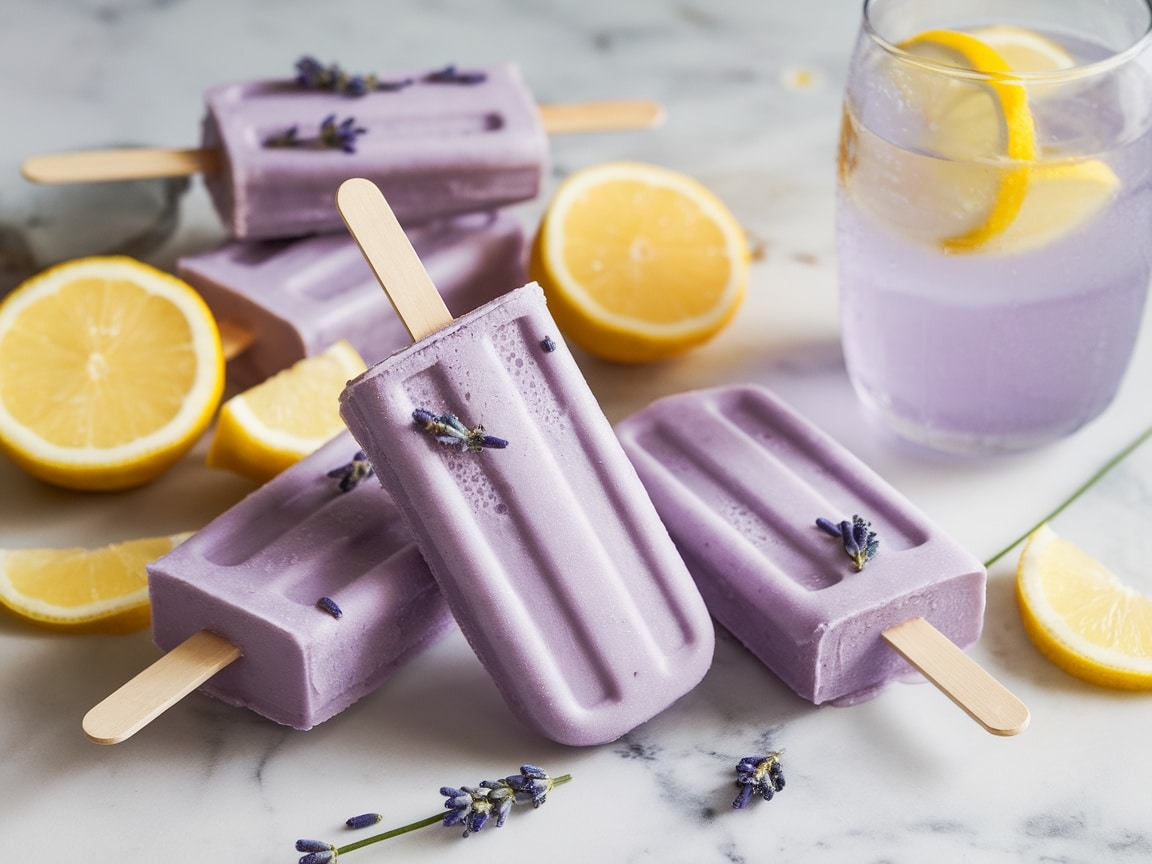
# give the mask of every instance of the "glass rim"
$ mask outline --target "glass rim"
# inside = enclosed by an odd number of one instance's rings
[[[869,11],[875,4],[887,0],[862,0],[862,30],[875,45],[896,59],[904,63],[954,78],[960,78],[983,82],[1013,80],[1023,84],[1058,83],[1104,74],[1125,65],[1152,45],[1152,0],[1139,0],[1148,12],[1148,23],[1143,32],[1131,45],[1105,58],[1067,68],[1037,72],[985,72],[939,63],[910,52],[882,36],[873,25]]]

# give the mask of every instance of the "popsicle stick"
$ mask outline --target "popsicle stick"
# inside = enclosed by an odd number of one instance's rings
[[[218,150],[210,148],[167,149],[161,148],[121,148],[36,155],[23,161],[21,172],[27,180],[41,184],[63,184],[188,176],[200,173],[210,174],[219,172],[221,159]],[[545,130],[551,134],[561,134],[651,128],[663,123],[666,112],[660,103],[647,100],[622,100],[597,102],[543,105],[538,107]]]
[[[226,361],[230,361],[244,352],[256,341],[256,335],[254,331],[236,322],[225,320],[217,320],[217,328],[219,332],[224,357]]]
[[[216,149],[199,149],[123,148],[38,155],[25,160],[21,169],[24,177],[32,182],[44,184],[61,184],[186,176],[200,173],[214,173],[220,170],[220,157]]]
[[[666,114],[664,107],[658,102],[647,100],[623,100],[580,103],[552,104],[537,106],[543,125],[548,134],[562,134],[652,128],[663,124]]]
[[[116,744],[130,737],[190,692],[240,656],[240,649],[222,637],[208,631],[201,631],[192,636],[112,693],[88,712],[81,723],[88,739],[100,744]]]
[[[453,318],[379,188],[368,179],[354,178],[343,182],[337,191],[337,206],[345,223],[414,341],[419,340],[452,322]]]
[[[1027,728],[1030,718],[1029,711],[1022,702],[925,619],[917,616],[885,630],[882,635],[904,658],[989,732],[1004,736],[1015,735]]]

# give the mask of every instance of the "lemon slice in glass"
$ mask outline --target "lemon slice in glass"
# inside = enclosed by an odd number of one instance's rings
[[[925,193],[939,196],[938,205],[956,216],[957,224],[968,223],[959,231],[939,238],[940,245],[952,252],[978,249],[1011,225],[1022,205],[1027,191],[1028,167],[1037,154],[1034,125],[1024,86],[1013,80],[1010,65],[997,51],[969,33],[934,29],[920,34],[900,44],[899,48],[928,63],[922,68],[907,64],[897,82],[907,100],[921,116],[924,133],[920,146],[934,158],[926,171],[929,186]],[[941,67],[960,70],[954,74]]]
[[[1123,689],[1152,690],[1152,598],[1126,585],[1104,565],[1045,525],[1031,535],[1022,553],[1017,570],[1017,597],[1026,633],[1046,657],[1069,674],[1098,685]]]
[[[973,29],[970,34],[998,53],[1014,73],[1041,73],[1070,68],[1075,65],[1075,58],[1058,42],[1028,29],[1012,25],[991,25]]]

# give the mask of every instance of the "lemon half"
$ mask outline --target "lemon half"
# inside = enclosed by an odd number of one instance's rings
[[[0,446],[14,462],[45,481],[76,489],[122,489],[152,480],[190,449],[211,421],[224,387],[224,359],[214,318],[197,293],[183,281],[128,257],[90,257],[62,264],[24,282],[0,304]]]
[[[675,356],[711,339],[729,323],[745,298],[750,254],[742,228],[724,203],[710,190],[688,175],[653,165],[618,161],[597,166],[573,174],[560,185],[549,205],[534,242],[530,265],[531,276],[542,285],[551,311],[565,336],[593,355],[618,362],[639,363]]]

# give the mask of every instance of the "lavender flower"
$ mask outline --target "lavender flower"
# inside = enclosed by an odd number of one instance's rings
[[[427,83],[471,85],[482,83],[487,79],[484,72],[464,72],[458,71],[455,65],[449,65],[440,70],[428,73],[423,79]]]
[[[299,864],[327,864],[337,858],[337,846],[322,841],[302,839],[296,841],[295,847],[297,851],[307,853],[299,859]]]
[[[296,83],[304,89],[332,91],[354,97],[360,97],[375,91],[396,91],[412,85],[414,81],[410,78],[394,81],[383,81],[373,74],[347,74],[337,63],[325,66],[312,57],[306,56],[299,59],[296,64]]]
[[[533,808],[537,808],[545,803],[547,794],[552,790],[554,783],[542,769],[533,765],[525,764],[520,767],[520,774],[506,778],[508,785],[515,791],[517,801],[531,801]]]
[[[852,561],[857,571],[861,571],[867,563],[875,557],[879,549],[879,542],[876,532],[871,530],[871,524],[858,515],[854,515],[851,521],[844,520],[837,524],[821,517],[816,519],[816,525],[825,532],[841,539],[846,553]]]
[[[521,765],[520,774],[494,781],[484,780],[476,786],[441,787],[440,792],[445,798],[444,807],[450,812],[443,814],[439,813],[413,823],[337,847],[326,842],[313,840],[297,840],[296,851],[308,853],[299,859],[299,864],[329,864],[341,855],[372,844],[439,823],[445,826],[464,825],[464,838],[480,831],[494,819],[496,827],[502,828],[515,803],[531,800],[534,808],[543,804],[547,793],[556,786],[571,781],[569,773],[552,779],[540,768],[530,765]],[[371,826],[382,820],[378,813],[367,813],[347,819],[346,825],[354,829]]]
[[[352,817],[346,820],[346,825],[351,829],[362,829],[377,824],[384,819],[380,813],[367,813]]]
[[[753,795],[759,795],[766,800],[771,800],[776,792],[784,788],[785,782],[780,761],[780,752],[773,752],[766,755],[744,757],[736,766],[737,777],[736,784],[741,790],[732,805],[734,809],[743,809],[749,802]]]
[[[326,472],[328,477],[339,480],[339,488],[341,492],[347,492],[354,488],[361,481],[373,475],[373,469],[364,451],[359,449],[354,455],[349,463]]]
[[[347,153],[354,153],[356,140],[361,135],[366,133],[367,129],[355,126],[355,118],[348,117],[338,123],[333,113],[321,121],[318,134],[309,138],[301,137],[298,125],[293,125],[283,132],[267,136],[262,145],[271,148],[330,149],[339,149]]]
[[[424,409],[417,409],[413,411],[413,419],[420,428],[434,436],[441,444],[460,447],[471,452],[479,452],[484,449],[504,449],[509,445],[507,440],[486,434],[485,428],[481,424],[471,428],[466,427],[455,414],[449,413],[438,415]]]
[[[356,138],[367,132],[365,128],[355,126],[355,119],[350,116],[337,123],[335,113],[325,118],[321,123],[319,137],[324,146],[333,149],[340,149],[347,153],[355,153]]]

